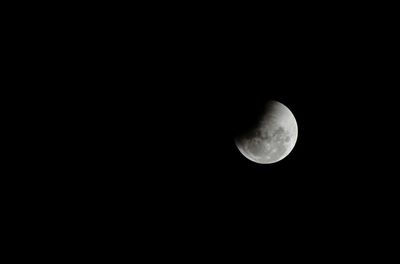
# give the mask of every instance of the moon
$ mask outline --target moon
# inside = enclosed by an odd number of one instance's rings
[[[285,158],[293,149],[296,143],[298,135],[298,128],[296,120],[292,112],[283,104],[277,101],[268,101],[263,108],[260,118],[257,121],[252,128],[239,135],[235,139],[235,143],[240,152],[248,159],[259,164],[269,164],[277,162]]]

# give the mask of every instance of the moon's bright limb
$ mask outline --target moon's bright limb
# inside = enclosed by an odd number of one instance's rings
[[[259,122],[255,127],[255,128],[242,135],[239,135],[235,140],[236,145],[241,153],[250,160],[262,164],[268,164],[278,162],[287,156],[293,149],[296,143],[298,135],[298,129],[296,120],[293,114],[286,106],[279,102],[275,101],[269,101],[266,105],[265,110]]]

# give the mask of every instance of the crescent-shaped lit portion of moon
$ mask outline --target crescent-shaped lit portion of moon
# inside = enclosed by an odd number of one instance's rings
[[[297,141],[298,133],[298,129],[297,122],[293,114],[286,106],[279,102],[275,101],[269,101],[266,105],[265,110],[255,128],[242,135],[239,135],[235,140],[236,145],[241,153],[250,160],[262,164],[268,164],[278,162],[287,156],[293,149]]]

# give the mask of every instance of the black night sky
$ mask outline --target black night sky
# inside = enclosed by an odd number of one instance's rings
[[[64,109],[54,119],[64,121],[49,131],[63,131],[63,158],[52,154],[50,173],[64,175],[59,178],[50,178],[56,193],[66,193],[65,204],[75,203],[81,214],[98,219],[116,220],[115,228],[131,226],[144,233],[143,244],[150,243],[155,236],[166,244],[175,239],[189,240],[194,237],[214,245],[226,240],[236,243],[240,237],[263,236],[257,240],[270,236],[276,237],[278,242],[288,239],[300,244],[309,239],[315,242],[332,237],[332,241],[367,237],[368,220],[387,214],[390,201],[395,200],[393,162],[398,157],[388,150],[395,151],[391,143],[397,138],[393,115],[397,110],[393,93],[395,87],[388,77],[395,71],[388,61],[392,54],[387,52],[390,41],[383,30],[372,27],[373,23],[360,26],[359,20],[339,18],[316,12],[313,17],[293,10],[292,14],[248,15],[220,11],[209,15],[186,13],[174,16],[161,10],[156,14],[152,8],[150,13],[139,15],[118,15],[112,23],[103,17],[101,27],[80,28],[79,41],[65,43],[68,49],[63,53],[66,71],[51,74],[54,83],[61,82],[60,95],[51,103]],[[268,100],[276,100],[287,106],[296,118],[299,132],[297,142],[292,152],[278,163],[262,165],[249,161],[236,148],[234,138],[241,129]],[[62,148],[54,144],[53,149]]]
[[[106,118],[112,125],[105,130],[117,135],[109,147],[114,148],[111,161],[99,164],[107,167],[102,172],[115,173],[118,180],[111,179],[113,190],[121,188],[128,194],[131,186],[146,198],[140,198],[159,208],[175,208],[177,214],[193,213],[201,208],[208,215],[206,208],[226,219],[240,210],[255,213],[257,219],[272,219],[268,208],[286,219],[294,217],[321,218],[339,217],[343,212],[350,215],[367,208],[376,197],[373,193],[379,193],[385,182],[376,177],[385,171],[385,167],[371,166],[382,161],[383,156],[371,154],[371,147],[375,151],[382,146],[377,138],[372,140],[378,123],[384,123],[384,117],[375,111],[387,97],[386,92],[379,89],[387,82],[386,71],[379,67],[379,56],[371,51],[370,32],[356,30],[348,25],[328,21],[321,23],[316,20],[287,21],[257,24],[258,20],[228,25],[221,22],[184,24],[173,20],[169,23],[150,22],[138,34],[129,56],[111,68],[116,72],[102,83],[112,113]],[[269,99],[280,101],[291,109],[298,122],[299,134],[297,144],[289,156],[276,164],[262,165],[252,163],[241,155],[234,144],[234,137],[243,122],[247,122],[253,112]],[[106,85],[113,85],[114,89],[109,97]],[[116,57],[124,55],[117,52]]]

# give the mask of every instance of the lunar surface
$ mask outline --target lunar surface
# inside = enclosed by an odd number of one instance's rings
[[[278,162],[287,156],[292,150],[296,144],[298,133],[298,129],[296,120],[293,114],[286,106],[279,102],[275,101],[268,101],[260,118],[253,128],[236,137],[235,142],[239,150],[245,157],[254,162],[262,164],[268,164]]]

